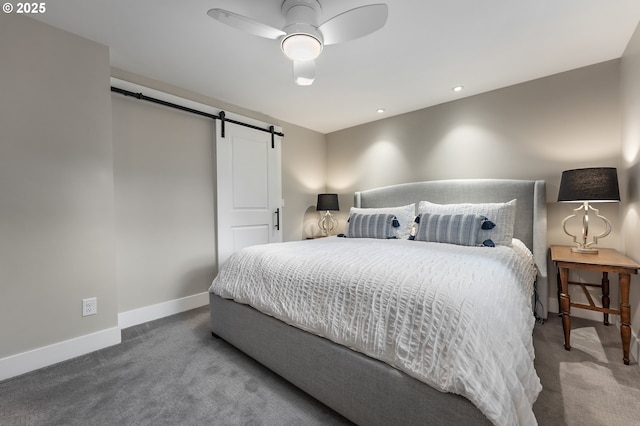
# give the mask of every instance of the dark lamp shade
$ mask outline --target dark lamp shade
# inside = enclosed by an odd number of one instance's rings
[[[339,209],[338,198],[338,194],[318,194],[317,202],[317,206],[316,210],[319,211],[331,211],[329,210],[338,211]]]
[[[562,175],[558,197],[558,202],[607,202],[620,201],[619,189],[616,168],[585,168],[564,171]]]

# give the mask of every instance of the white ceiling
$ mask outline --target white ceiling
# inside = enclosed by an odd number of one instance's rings
[[[109,46],[112,66],[171,84],[307,128],[326,133],[538,78],[620,57],[640,20],[640,0],[321,0],[323,7],[321,22],[352,7],[384,1],[389,5],[389,18],[384,28],[361,39],[326,47],[316,62],[317,74],[314,85],[306,87],[296,86],[292,79],[292,64],[281,52],[278,42],[246,34],[207,17],[206,10],[216,7],[236,12],[280,28],[285,21],[280,14],[280,0],[48,0],[46,12],[36,19]],[[459,94],[450,90],[458,84],[466,88]],[[385,114],[376,113],[377,108],[385,108]]]

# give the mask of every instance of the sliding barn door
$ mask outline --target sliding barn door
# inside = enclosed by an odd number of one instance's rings
[[[271,133],[261,131],[230,123],[225,123],[225,136],[221,136],[222,124],[216,122],[217,196],[218,234],[218,267],[220,267],[231,254],[247,246],[282,241],[281,144],[281,138],[275,136],[273,142]]]

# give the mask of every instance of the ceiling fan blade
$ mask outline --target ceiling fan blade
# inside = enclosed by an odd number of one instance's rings
[[[315,63],[312,59],[308,61],[293,61],[293,72],[294,80],[296,84],[302,86],[306,86],[310,85],[314,82],[316,71],[315,67]]]
[[[381,28],[385,25],[388,15],[388,6],[383,3],[364,6],[352,9],[335,16],[320,25],[319,29],[323,36],[325,46],[359,38],[369,34]]]
[[[208,10],[207,14],[214,19],[215,19],[224,24],[251,34],[270,39],[276,39],[286,34],[285,32],[265,24],[256,21],[250,18],[222,9],[215,8]]]

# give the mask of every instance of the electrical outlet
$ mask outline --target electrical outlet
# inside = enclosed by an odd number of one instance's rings
[[[94,297],[93,298],[83,299],[82,302],[82,317],[86,316],[95,315],[97,314],[97,299],[98,298]]]

